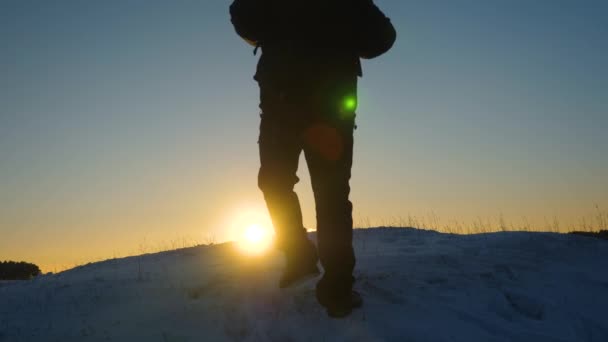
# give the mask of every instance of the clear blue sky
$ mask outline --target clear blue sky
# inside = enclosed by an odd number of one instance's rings
[[[46,265],[59,265],[134,251],[146,241],[173,241],[187,237],[200,240],[202,236],[231,239],[228,227],[240,211],[264,212],[262,197],[256,186],[258,115],[257,84],[251,79],[257,59],[234,32],[227,11],[230,1],[27,1],[5,0],[0,6],[0,259],[28,259]],[[471,1],[429,1],[375,0],[395,24],[399,37],[393,50],[378,59],[364,62],[364,76],[361,80],[351,197],[355,207],[355,220],[379,222],[410,214],[421,218],[433,212],[447,221],[494,218],[501,213],[514,222],[524,217],[541,225],[556,215],[564,225],[592,215],[595,204],[608,208],[608,3],[604,1]],[[307,226],[314,229],[314,213],[306,172],[302,167],[300,191]]]

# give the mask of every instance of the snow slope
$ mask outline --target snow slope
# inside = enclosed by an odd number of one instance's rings
[[[608,341],[608,241],[581,236],[524,232],[482,234],[462,236],[413,229],[378,228],[355,231],[355,245],[358,258],[356,286],[364,296],[364,307],[343,320],[329,319],[314,299],[314,280],[284,291],[275,286],[284,261],[276,251],[259,258],[248,258],[236,252],[232,244],[204,246],[101,262],[80,267],[54,275],[39,277],[31,282],[0,283],[0,341],[212,341],[216,340],[277,341]]]

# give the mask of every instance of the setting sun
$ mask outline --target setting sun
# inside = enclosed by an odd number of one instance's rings
[[[238,241],[238,244],[241,250],[249,254],[260,254],[267,250],[271,244],[272,240],[272,235],[270,229],[263,226],[256,224],[254,224],[247,227],[242,233]]]

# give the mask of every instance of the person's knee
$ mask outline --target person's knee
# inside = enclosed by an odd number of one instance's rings
[[[352,210],[352,204],[349,200],[350,188],[347,182],[327,182],[326,184],[322,184],[315,189],[314,189],[317,211],[334,213],[337,211],[341,212]]]
[[[261,167],[258,174],[258,186],[261,191],[265,194],[279,194],[293,191],[294,186],[299,180],[295,174],[291,174],[283,172],[279,172],[271,168]]]

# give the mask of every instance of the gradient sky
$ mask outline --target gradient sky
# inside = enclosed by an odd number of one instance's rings
[[[199,241],[232,239],[238,226],[267,218],[257,180],[258,93],[252,77],[257,59],[250,48],[234,32],[228,18],[228,0],[38,1],[6,0],[0,3],[0,259],[26,260],[40,264],[46,272],[84,262]],[[557,216],[562,228],[586,218],[592,221],[596,203],[604,211],[608,206],[608,7],[607,1],[516,0],[508,1],[465,0],[433,1],[375,0],[395,24],[399,37],[392,51],[376,60],[365,61],[360,87],[351,198],[355,207],[354,218],[360,225],[390,223],[412,214],[421,220],[433,213],[444,221],[496,220],[501,214],[514,225],[525,219],[541,229]],[[303,167],[297,189],[303,204],[306,226],[314,229],[314,212],[308,177]]]

